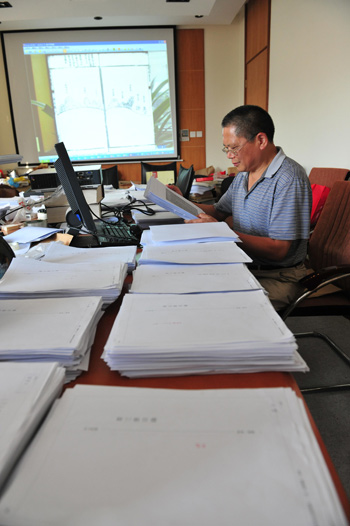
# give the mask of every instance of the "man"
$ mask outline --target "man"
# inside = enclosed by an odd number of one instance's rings
[[[245,105],[233,110],[225,116],[222,122],[224,152],[239,171],[228,190],[215,205],[199,205],[203,211],[194,222],[226,221],[239,236],[242,242],[241,246],[254,262],[248,266],[267,292],[272,303],[277,310],[284,308],[304,289],[297,283],[307,272],[304,262],[307,252],[307,245],[309,236],[312,199],[311,187],[304,169],[297,163],[285,155],[281,148],[274,146],[274,124],[269,114],[259,106]]]

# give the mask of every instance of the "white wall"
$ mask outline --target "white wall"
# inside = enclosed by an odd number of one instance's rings
[[[314,166],[350,168],[350,30],[350,0],[272,0],[270,70],[269,111],[274,120],[276,128],[276,143],[282,146],[286,154],[293,158],[303,165],[307,172]]]
[[[271,33],[269,97],[269,111],[275,123],[276,128],[275,143],[283,147],[285,153],[303,165],[307,172],[314,166],[350,168],[350,0],[271,0]],[[205,27],[206,138],[207,165],[213,164],[217,168],[226,169],[229,164],[221,152],[221,137],[220,122],[225,113],[244,102],[244,7],[230,27]]]
[[[205,27],[204,34],[205,58],[205,88],[206,110],[206,150],[207,166],[212,165],[218,170],[224,170],[231,165],[222,151],[222,136],[221,121],[226,114],[237,106],[243,104],[244,98],[244,7],[230,26],[211,26]]]

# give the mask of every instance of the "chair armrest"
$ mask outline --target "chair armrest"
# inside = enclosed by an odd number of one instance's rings
[[[318,287],[323,284],[325,285],[329,283],[333,282],[344,277],[350,276],[350,264],[343,264],[345,265],[330,266],[314,272],[301,279],[300,282],[304,287],[310,291],[312,291]]]
[[[294,309],[304,300],[323,287],[342,278],[350,277],[350,265],[346,264],[345,265],[331,266],[325,268],[314,272],[303,278],[298,282],[305,288],[305,292],[300,295],[296,300],[279,313],[284,321]]]

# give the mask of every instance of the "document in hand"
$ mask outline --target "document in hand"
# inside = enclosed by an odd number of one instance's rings
[[[202,211],[201,209],[162,183],[156,178],[152,176],[148,182],[144,195],[147,198],[154,203],[175,214],[184,219],[190,220],[191,219],[195,219]]]
[[[79,385],[66,391],[58,401],[13,472],[0,502],[0,523],[5,526],[94,526],[135,525],[162,526],[171,524],[185,526],[248,526],[347,526],[347,521],[331,477],[312,429],[303,403],[290,388],[182,390],[134,388]]]

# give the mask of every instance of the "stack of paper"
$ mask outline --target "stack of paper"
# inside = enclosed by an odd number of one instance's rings
[[[147,293],[162,294],[167,293],[180,294],[214,292],[252,291],[262,288],[258,281],[247,268],[243,263],[236,264],[182,265],[152,265],[150,264],[137,267],[133,274],[133,281],[130,290],[133,293]]]
[[[14,471],[0,501],[0,523],[5,526],[81,526],[144,525],[161,526],[172,524],[187,526],[249,526],[347,526],[347,521],[329,472],[309,422],[303,403],[291,389],[177,390],[125,388],[81,385],[65,391]]]
[[[207,223],[189,223],[170,225],[161,225],[151,226],[150,230],[146,230],[142,233],[141,242],[142,246],[153,245],[178,244],[204,242],[240,241],[238,235],[224,222],[211,222]]]
[[[235,292],[185,295],[177,294],[126,294],[117,317],[105,346],[103,357],[112,370],[119,370],[124,376],[135,377],[212,373],[251,372],[268,370],[283,371],[308,371],[307,365],[298,354],[295,338],[276,312],[262,290],[254,290],[247,292]],[[135,320],[137,320],[137,332],[135,328]]]
[[[185,264],[187,265],[235,263],[248,263],[252,261],[250,257],[234,242],[228,241],[220,242],[212,242],[203,243],[183,244],[167,245],[148,245],[144,247],[137,265],[150,264]]]
[[[0,282],[0,299],[59,297],[92,296],[102,296],[104,307],[113,302],[120,294],[127,272],[127,264],[118,262],[105,264],[99,264],[83,265],[79,263],[54,263],[36,260],[31,258],[19,257],[13,259],[9,267]]]
[[[42,258],[42,261],[56,263],[75,263],[84,264],[112,265],[117,262],[127,264],[129,273],[135,269],[135,265],[137,246],[120,246],[93,248],[81,248],[64,245],[58,242],[39,244],[28,252],[27,256],[30,256],[32,251],[36,259]]]
[[[0,300],[1,320],[0,361],[9,360],[13,361],[22,360],[40,362],[54,361],[67,368],[66,380],[70,381],[88,368],[90,350],[94,340],[97,324],[102,315],[102,299],[97,297],[78,297],[76,298],[51,298],[31,300]]]
[[[54,400],[60,393],[63,386],[65,373],[63,368],[59,367],[57,363],[42,364],[28,363],[0,363],[0,457],[0,488],[1,488],[12,467],[18,459],[24,448],[31,438],[36,428]]]

